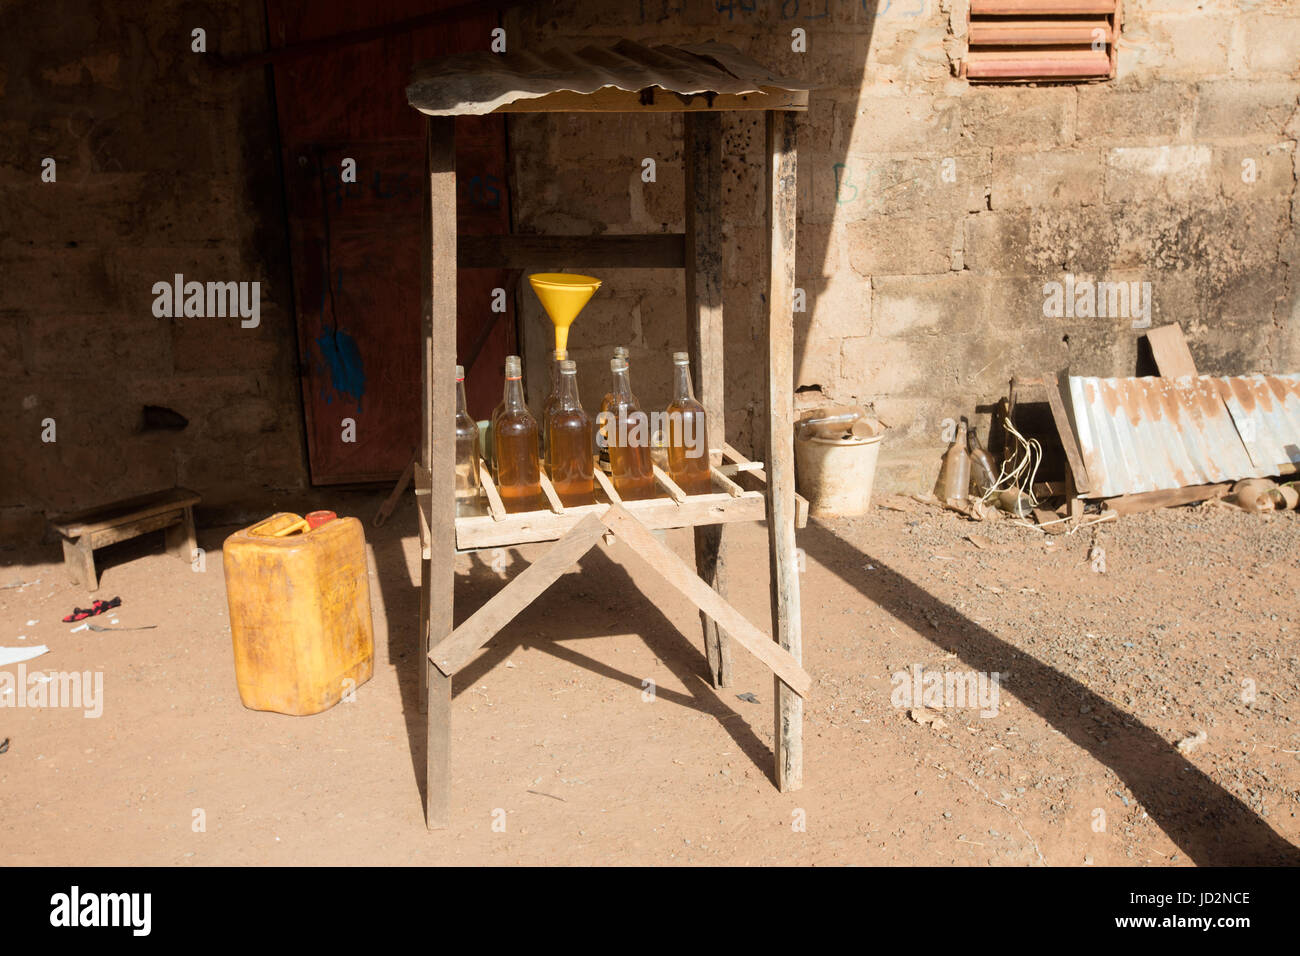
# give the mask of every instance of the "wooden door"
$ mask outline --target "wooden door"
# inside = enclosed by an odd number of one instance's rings
[[[311,478],[318,485],[393,479],[403,470],[419,439],[421,265],[425,157],[425,118],[406,104],[405,89],[413,63],[431,56],[487,48],[499,17],[490,12],[277,62],[274,73],[288,212],[298,337]],[[471,415],[483,419],[500,398],[502,361],[514,346],[513,296],[505,296],[508,312],[496,315],[490,308],[493,288],[508,288],[508,274],[501,270],[465,270],[458,281],[457,360],[471,367],[466,381]],[[503,117],[465,117],[457,120],[458,227],[462,234],[506,232],[509,227],[505,126]],[[461,0],[266,0],[273,49],[380,26],[456,5]],[[355,161],[355,182],[343,182],[344,160]]]

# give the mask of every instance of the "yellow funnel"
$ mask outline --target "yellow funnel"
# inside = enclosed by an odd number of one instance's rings
[[[569,327],[601,284],[601,280],[589,276],[558,273],[542,273],[528,276],[530,283],[555,327],[555,349],[567,351],[567,339]]]

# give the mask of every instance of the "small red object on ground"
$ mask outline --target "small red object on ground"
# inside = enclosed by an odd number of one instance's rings
[[[337,519],[337,513],[327,510],[319,510],[308,513],[304,518],[308,523],[309,529],[314,529],[328,522]]]
[[[116,597],[109,601],[95,600],[90,609],[75,608],[72,613],[62,618],[63,622],[75,622],[104,613],[121,605],[121,597]]]

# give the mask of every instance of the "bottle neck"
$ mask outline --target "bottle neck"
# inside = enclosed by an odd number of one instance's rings
[[[457,415],[467,415],[467,403],[464,379],[457,379],[456,392],[456,400],[457,404],[456,409]]]
[[[525,408],[525,404],[521,377],[511,377],[507,375],[505,382],[503,398],[503,407],[505,412],[517,412]]]
[[[611,395],[614,403],[632,404],[635,400],[630,385],[630,380],[627,369],[612,372]]]
[[[558,402],[561,409],[566,411],[581,410],[581,405],[579,394],[576,374],[565,374],[561,373],[558,394]]]
[[[673,402],[679,402],[694,401],[693,387],[689,365],[675,365],[673,389]]]
[[[552,394],[558,394],[561,386],[561,362],[567,358],[567,351],[561,350],[557,350],[552,353],[552,359],[550,371],[551,385]]]

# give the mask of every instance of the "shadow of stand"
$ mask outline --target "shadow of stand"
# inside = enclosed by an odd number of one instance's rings
[[[655,700],[684,707],[712,716],[746,757],[771,778],[774,752],[753,731],[744,713],[731,709],[708,681],[698,614],[690,614],[691,634],[683,634],[640,589],[626,569],[597,546],[486,644],[476,657],[453,677],[453,700],[521,649],[536,649],[597,675],[621,682],[641,693],[643,676],[622,671],[571,648],[570,642],[626,632],[630,620],[648,648],[686,688],[686,693],[655,686]],[[421,656],[415,647],[420,593],[406,562],[402,541],[416,533],[416,515],[413,499],[399,505],[383,529],[367,528],[387,617],[389,661],[396,670],[410,755],[422,801],[427,800],[426,758],[427,728],[419,697]],[[504,579],[476,552],[469,572],[456,574],[454,621],[457,627],[529,564],[516,558]],[[609,621],[610,612],[588,598],[597,581],[601,593],[619,601],[617,621]],[[562,622],[564,644],[537,637],[539,623]]]
[[[1284,839],[1248,807],[1191,763],[1163,738],[1098,694],[978,625],[875,557],[849,544],[813,519],[799,537],[806,554],[920,635],[978,671],[1010,673],[1004,685],[1024,704],[1075,744],[1112,769],[1132,791],[1151,818],[1192,861],[1200,865],[1300,864],[1300,850]],[[869,576],[853,577],[843,569],[860,568],[869,563],[876,567]],[[931,619],[945,621],[943,630],[931,626]]]

